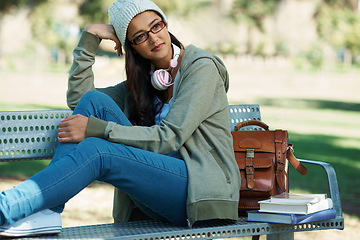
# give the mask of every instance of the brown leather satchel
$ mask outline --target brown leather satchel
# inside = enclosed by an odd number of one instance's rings
[[[268,199],[274,195],[289,191],[288,162],[300,173],[305,176],[307,169],[296,159],[293,153],[292,145],[288,143],[288,133],[284,130],[280,130],[270,131],[268,125],[262,122],[254,120],[243,122],[238,124],[232,132],[235,157],[240,170],[241,180],[240,198],[238,210],[240,215],[245,215],[247,210],[259,209],[258,201]],[[256,125],[266,130],[264,131],[237,131],[248,125]]]

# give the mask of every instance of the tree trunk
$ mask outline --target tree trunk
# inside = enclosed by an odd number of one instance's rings
[[[350,50],[349,49],[345,49],[344,56],[344,65],[347,67],[351,67],[352,65],[352,54]]]

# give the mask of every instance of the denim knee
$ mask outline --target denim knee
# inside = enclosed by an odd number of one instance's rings
[[[105,145],[110,142],[103,139],[94,137],[86,138],[78,144],[75,150],[70,154],[76,166],[82,166],[87,168],[88,174],[92,176],[94,181],[103,175],[104,169],[106,172],[106,164],[103,164],[102,159],[103,159],[104,149],[106,149]]]
[[[96,90],[91,90],[87,92],[81,97],[84,98],[90,98],[90,99],[94,97],[103,95],[105,93],[100,92]],[[106,93],[105,95],[107,96]]]
[[[130,126],[132,125],[120,108],[112,98],[106,94],[95,90],[93,90],[86,93],[81,99],[79,103],[74,110],[74,114],[81,114],[88,117],[93,116],[106,121],[110,121],[115,122],[122,125]]]
[[[84,94],[80,100],[80,102],[86,102],[91,103],[95,101],[96,101],[97,105],[98,104],[105,101],[105,102],[109,102],[107,101],[112,100],[107,94],[100,92],[96,90],[90,90]]]

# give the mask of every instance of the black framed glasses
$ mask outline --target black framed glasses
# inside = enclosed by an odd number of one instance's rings
[[[131,42],[132,44],[137,45],[138,45],[144,42],[149,39],[149,34],[150,32],[154,34],[155,34],[161,31],[166,25],[166,23],[162,20],[158,22],[153,26],[151,28],[149,31],[146,31],[136,36]]]

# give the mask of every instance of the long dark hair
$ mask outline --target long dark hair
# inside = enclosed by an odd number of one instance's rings
[[[144,58],[138,54],[135,54],[130,42],[126,39],[125,46],[125,67],[127,78],[127,87],[130,92],[132,99],[133,105],[133,109],[130,116],[129,120],[133,125],[146,126],[151,126],[155,124],[155,117],[158,112],[161,108],[163,104],[168,98],[166,91],[159,91],[154,88],[151,83],[150,78],[151,64],[150,60]],[[171,42],[178,46],[179,48],[184,49],[184,48],[180,41],[173,35],[169,31]],[[158,105],[155,105],[154,102],[157,96],[161,101]]]

